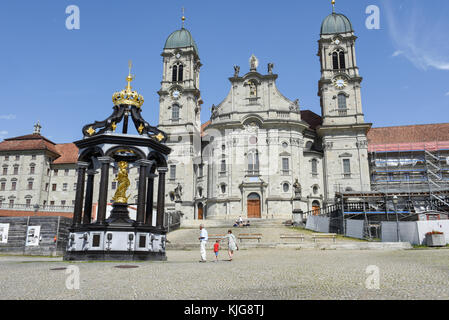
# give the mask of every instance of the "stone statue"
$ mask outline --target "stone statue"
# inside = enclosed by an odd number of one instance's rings
[[[296,197],[301,197],[301,192],[302,192],[300,183],[299,183],[298,179],[296,179],[294,184],[293,185],[295,196]]]
[[[240,66],[234,66],[234,76],[236,79],[239,75],[240,70]]]
[[[175,201],[181,201],[182,191],[182,187],[180,183],[178,183],[178,184],[174,191]]]
[[[114,180],[114,181],[118,181],[118,186],[114,196],[112,199],[114,202],[121,203],[127,203],[128,201],[129,196],[126,196],[126,192],[130,186],[130,182],[128,176],[128,164],[126,161],[122,161],[118,163],[119,169],[117,176]]]
[[[268,73],[271,74],[273,73],[274,64],[272,63],[268,63]]]
[[[257,96],[257,89],[256,84],[252,81],[249,82],[250,90],[250,96],[255,96],[253,97]]]
[[[258,59],[253,55],[255,54],[253,54],[250,59],[250,70],[252,71],[256,71],[258,66]]]

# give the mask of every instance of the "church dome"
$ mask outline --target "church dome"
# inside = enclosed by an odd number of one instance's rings
[[[342,14],[332,13],[332,14],[326,17],[323,22],[321,28],[321,33],[322,35],[326,34],[345,33],[349,32],[353,32],[352,25],[350,21],[346,16]]]
[[[193,46],[195,51],[198,56],[199,54],[198,48],[191,34],[187,29],[183,28],[181,29],[176,31],[171,34],[167,39],[165,44],[164,49],[169,49],[182,48],[189,47]]]

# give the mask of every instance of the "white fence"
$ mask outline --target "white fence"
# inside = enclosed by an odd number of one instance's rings
[[[308,216],[307,218],[306,229],[318,232],[325,233],[329,233],[330,218],[326,217],[318,216]]]
[[[382,235],[381,233],[382,242],[398,242],[398,234],[399,232],[401,242],[409,242],[413,245],[426,245],[425,239],[426,233],[434,231],[439,231],[445,234],[446,243],[449,243],[449,220],[436,220],[432,221],[426,221],[404,222],[399,222],[399,225],[395,222],[381,222]]]

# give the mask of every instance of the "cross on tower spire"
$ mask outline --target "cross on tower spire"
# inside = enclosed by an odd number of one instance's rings
[[[335,0],[332,0],[332,3],[331,1],[333,8],[332,10],[334,14],[335,12],[335,5],[336,1]]]
[[[184,14],[185,14],[185,9],[186,8],[182,7],[182,19],[181,17],[182,21],[182,29],[184,29],[184,25],[186,18]]]

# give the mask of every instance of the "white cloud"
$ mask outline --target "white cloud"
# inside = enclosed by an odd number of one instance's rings
[[[395,12],[388,1],[384,2],[389,31],[396,50],[392,55],[394,57],[402,56],[409,60],[414,66],[420,69],[425,70],[432,68],[439,70],[449,71],[449,46],[448,42],[444,40],[446,36],[445,31],[448,27],[447,22],[444,16],[438,18],[436,13],[432,19],[423,17],[422,2],[409,0],[407,7],[399,12]]]
[[[0,115],[0,119],[3,120],[12,120],[16,119],[16,115],[12,114],[8,114],[10,115]]]
[[[3,139],[7,137],[8,135],[8,131],[0,131],[0,139]]]

